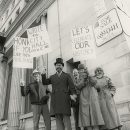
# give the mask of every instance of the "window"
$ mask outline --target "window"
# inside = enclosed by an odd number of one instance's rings
[[[25,0],[26,4],[27,3],[31,0]]]
[[[17,11],[16,12],[17,17],[20,13],[20,8],[19,7]]]
[[[14,8],[15,4],[15,0],[13,0],[12,5],[12,10]]]
[[[3,22],[3,17],[0,16],[0,28]]]
[[[2,32],[3,33],[5,33],[5,27]]]
[[[8,64],[9,67],[8,78],[6,92],[5,102],[5,106],[4,113],[3,120],[7,120],[8,116],[9,103],[10,95],[11,86],[12,72],[12,62]]]
[[[12,23],[12,18],[9,22],[9,27]]]
[[[5,20],[8,16],[9,10],[7,10],[5,16]]]

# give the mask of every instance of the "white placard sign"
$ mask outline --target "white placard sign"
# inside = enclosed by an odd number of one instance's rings
[[[96,57],[95,53],[94,38],[93,33],[92,26],[88,26],[84,27],[76,27],[71,30],[72,47],[72,49],[74,61],[79,61],[84,60],[91,59]]]
[[[37,57],[38,56],[43,55],[51,51],[51,46],[49,37],[45,24],[43,24],[38,26],[28,29],[27,28],[28,40],[31,45],[31,52],[33,57]]]
[[[119,20],[117,13],[115,9],[113,9],[110,11],[98,20],[99,21],[95,24],[94,31],[95,37],[97,46],[100,46],[112,39],[122,33],[122,27]]]
[[[13,49],[13,67],[18,68],[33,68],[33,59],[31,55],[31,47],[29,43],[27,38],[16,37],[14,40]]]

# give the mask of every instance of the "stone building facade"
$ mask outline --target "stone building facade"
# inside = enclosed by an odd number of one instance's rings
[[[23,98],[20,93],[19,83],[21,78],[24,78],[27,83],[31,80],[30,75],[32,70],[26,69],[20,69],[12,67],[13,57],[13,39],[17,36],[27,38],[27,29],[41,24],[42,23],[46,24],[52,47],[52,51],[45,55],[35,58],[34,61],[35,62],[34,67],[45,66],[47,67],[48,76],[55,72],[54,64],[56,57],[63,57],[65,65],[64,70],[65,71],[71,74],[74,67],[76,67],[79,62],[74,62],[72,52],[71,37],[70,32],[73,27],[84,26],[91,26],[95,28],[102,17],[112,10],[115,9],[122,26],[124,23],[120,14],[120,9],[117,4],[114,0],[61,0],[2,0],[0,3],[1,8],[0,13],[0,32],[4,33],[4,37],[6,37],[5,48],[5,53],[8,58],[8,62],[0,62],[0,109],[1,107],[0,116],[0,130],[6,130],[4,129],[14,130],[23,129],[28,130],[32,130],[32,115],[29,103],[28,97]],[[130,67],[130,51],[129,46],[130,40],[129,35],[126,34],[124,26],[123,25],[119,34],[105,42],[101,46],[97,46],[96,39],[95,42],[96,59],[81,61],[87,66],[89,71],[93,76],[94,70],[97,66],[101,66],[104,70],[106,75],[107,75],[111,78],[117,89],[115,99],[117,106],[123,125],[123,130],[129,130],[130,128]],[[40,130],[44,129],[43,121],[41,118],[40,123]],[[55,130],[55,119],[52,119],[52,130]],[[0,54],[0,60],[3,61],[3,54]],[[72,125],[73,123],[73,116],[72,118]]]

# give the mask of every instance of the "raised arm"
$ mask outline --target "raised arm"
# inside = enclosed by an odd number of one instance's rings
[[[27,86],[25,86],[25,83],[22,79],[20,82],[21,95],[23,96],[27,96],[30,91],[30,89],[29,85]]]
[[[27,96],[30,91],[30,87],[28,86],[20,86],[21,90],[21,95],[23,96]]]
[[[42,81],[43,85],[47,85],[51,84],[51,82],[50,78],[46,78],[46,74],[42,74],[41,77],[42,75]]]

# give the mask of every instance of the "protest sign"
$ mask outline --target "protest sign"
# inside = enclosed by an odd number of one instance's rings
[[[16,37],[14,40],[13,51],[13,67],[18,68],[33,68],[33,59],[31,55],[31,48],[27,38]]]
[[[51,48],[49,36],[46,28],[45,24],[43,24],[38,26],[28,29],[27,28],[28,40],[31,46],[31,53],[33,57],[37,57],[38,56],[43,55],[51,51]]]
[[[88,26],[84,27],[76,27],[71,30],[72,46],[73,55],[74,61],[78,61],[90,59],[97,57],[95,55],[95,53],[94,38],[93,33],[92,26]]]
[[[97,20],[99,21],[95,24],[94,31],[95,37],[97,46],[100,46],[112,39],[121,34],[123,30],[122,31],[122,27],[116,11],[117,10],[113,9],[112,10],[108,12],[104,15]]]

